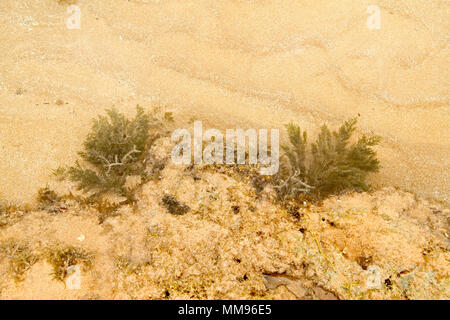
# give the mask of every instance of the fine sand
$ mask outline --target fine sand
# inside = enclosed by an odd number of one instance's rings
[[[365,1],[343,0],[252,1],[152,0],[115,1],[105,0],[76,0],[81,12],[81,29],[67,29],[67,5],[54,0],[1,0],[0,7],[0,197],[15,202],[32,202],[38,189],[48,183],[51,170],[61,165],[72,163],[89,128],[91,119],[113,105],[132,114],[135,106],[165,105],[172,109],[180,126],[190,126],[189,119],[196,118],[203,120],[205,126],[222,128],[281,128],[292,119],[313,133],[324,121],[334,126],[351,117],[358,116],[361,131],[381,135],[384,141],[378,149],[383,169],[371,179],[376,185],[393,186],[448,203],[450,190],[449,177],[450,144],[449,119],[450,66],[449,59],[450,1],[376,0]],[[367,25],[369,4],[381,8],[381,29],[371,31]]]
[[[450,212],[449,208],[450,136],[450,50],[450,2],[434,0],[244,0],[0,0],[0,205],[7,201],[0,225],[0,299],[450,299]],[[178,166],[167,160],[174,145],[167,136],[156,141],[149,154],[156,163],[164,163],[160,178],[145,183],[135,189],[135,204],[123,204],[110,212],[107,206],[124,200],[108,194],[95,206],[75,199],[67,190],[74,191],[74,184],[58,182],[50,176],[53,168],[74,163],[94,117],[113,106],[132,116],[137,104],[146,108],[161,106],[175,115],[174,127],[192,128],[194,119],[202,120],[205,128],[280,128],[294,120],[314,138],[323,122],[334,128],[350,117],[358,117],[360,133],[380,134],[382,141],[377,149],[383,170],[370,176],[374,188],[369,192],[347,192],[317,203],[300,202],[289,210],[278,203],[270,185],[258,193],[245,176],[229,168],[201,166]],[[67,196],[51,205],[34,206],[38,189],[46,186]],[[88,258],[57,263],[51,258],[69,248],[85,251]],[[173,215],[162,202],[169,194],[189,208],[185,215]],[[67,29],[69,3],[76,3],[81,13],[80,29]],[[368,6],[380,8],[380,29],[368,28]],[[65,279],[55,280],[58,266],[66,266]],[[68,285],[78,276],[79,289]]]

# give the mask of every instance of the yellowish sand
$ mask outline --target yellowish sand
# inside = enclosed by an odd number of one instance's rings
[[[136,194],[138,200],[135,208],[125,205],[99,225],[99,213],[93,208],[80,207],[76,202],[66,201],[61,212],[37,211],[30,213],[0,231],[0,299],[450,299],[450,227],[448,223],[449,210],[415,198],[412,194],[388,188],[372,193],[352,193],[328,199],[320,206],[306,205],[299,208],[298,219],[273,202],[274,193],[269,186],[260,195],[233,170],[204,167],[181,167],[168,163],[161,175],[161,180],[145,183]],[[92,269],[84,268],[80,262],[80,288],[75,288],[52,278],[53,269],[48,260],[48,250],[73,246],[93,254]],[[3,248],[9,244],[25,246],[37,257],[37,262],[22,274],[23,281],[15,281],[11,261],[18,258],[13,253],[5,254]],[[160,202],[165,193],[172,195],[191,209],[184,215],[171,215]],[[156,144],[154,151],[170,150],[167,140]]]
[[[50,171],[60,165],[72,163],[93,117],[114,105],[123,110],[133,111],[136,104],[147,106],[156,104],[169,105],[176,113],[181,127],[193,116],[208,122],[204,125],[221,128],[250,127],[262,128],[279,127],[292,120],[314,132],[323,121],[335,126],[350,117],[360,115],[360,130],[381,135],[384,141],[379,149],[383,169],[372,181],[378,184],[394,186],[449,203],[450,141],[449,118],[450,67],[449,56],[450,2],[434,0],[376,0],[364,1],[342,0],[205,1],[199,0],[143,1],[77,0],[81,13],[81,30],[68,30],[65,21],[69,16],[65,7],[54,0],[1,0],[0,8],[0,196],[12,201],[31,202],[37,190],[48,182]],[[381,30],[368,30],[366,22],[369,16],[366,10],[370,4],[381,7]]]

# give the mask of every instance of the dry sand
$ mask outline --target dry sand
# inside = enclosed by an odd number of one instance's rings
[[[48,182],[50,171],[60,165],[72,163],[93,117],[114,105],[123,110],[133,111],[135,105],[161,104],[171,106],[183,127],[192,116],[207,121],[206,125],[220,128],[251,127],[261,128],[281,127],[292,119],[313,132],[323,121],[334,125],[359,114],[361,131],[379,134],[385,139],[379,149],[383,170],[372,179],[376,184],[396,186],[429,198],[449,202],[450,117],[449,100],[450,85],[449,40],[450,3],[446,1],[380,1],[327,0],[289,1],[200,1],[112,1],[106,0],[76,1],[81,10],[81,30],[69,30],[66,26],[67,6],[55,0],[2,0],[0,4],[0,195],[10,201],[32,202],[37,190]],[[367,7],[375,4],[381,8],[381,30],[369,30]]]

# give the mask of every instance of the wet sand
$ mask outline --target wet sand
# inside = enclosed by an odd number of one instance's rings
[[[0,197],[16,202],[32,202],[38,189],[49,182],[52,168],[73,162],[94,117],[113,105],[133,114],[135,105],[165,105],[172,109],[180,126],[190,127],[189,120],[195,118],[204,120],[204,125],[219,128],[280,128],[291,120],[314,133],[323,122],[336,126],[344,120],[359,115],[360,131],[382,135],[383,141],[378,150],[383,170],[371,178],[375,185],[397,186],[428,198],[449,202],[450,142],[449,118],[450,67],[449,58],[450,3],[446,1],[328,1],[323,0],[297,1],[174,1],[77,1],[81,11],[81,29],[69,30],[66,26],[67,8],[56,1],[2,0],[0,6]],[[369,15],[366,10],[369,5],[378,5],[381,10],[381,30],[369,30],[366,23]]]

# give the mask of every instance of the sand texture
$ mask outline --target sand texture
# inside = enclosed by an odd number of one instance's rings
[[[439,0],[245,0],[72,0],[0,0],[0,211],[6,202],[9,210],[0,212],[0,299],[450,299],[450,186],[449,182],[450,164],[450,1]],[[323,122],[334,128],[349,118],[358,117],[358,133],[377,134],[383,139],[376,148],[382,167],[379,173],[370,175],[371,192],[346,192],[317,203],[301,202],[294,212],[278,203],[270,185],[258,193],[245,176],[230,167],[178,166],[168,160],[173,143],[166,137],[159,139],[148,155],[165,163],[160,177],[137,187],[132,205],[111,194],[96,205],[88,204],[72,183],[58,181],[50,175],[56,167],[74,164],[94,118],[113,106],[128,115],[133,115],[137,104],[147,109],[159,107],[174,114],[173,128],[192,128],[194,119],[201,120],[205,128],[279,128],[285,141],[284,125],[294,120],[314,138]],[[46,185],[64,197],[50,207],[39,207],[36,200],[38,190]],[[63,279],[59,279],[54,258],[66,249],[78,251],[81,257],[67,264]],[[190,208],[184,215],[172,215],[161,201],[168,194]],[[69,2],[80,7],[81,23],[79,30],[67,28]],[[380,29],[371,30],[367,23],[370,5],[377,5],[381,12]],[[75,290],[68,283],[76,267],[80,271],[81,285]],[[107,211],[112,204],[122,204],[115,210]]]
[[[379,153],[384,168],[372,181],[378,184],[396,186],[428,198],[449,202],[450,117],[449,98],[450,86],[449,39],[450,3],[446,1],[381,0],[367,1],[340,0],[274,1],[142,1],[77,0],[81,13],[81,29],[66,28],[67,6],[55,0],[3,0],[0,4],[0,173],[0,194],[9,200],[28,202],[33,200],[37,189],[46,184],[51,170],[59,165],[72,163],[92,118],[113,105],[132,112],[136,104],[147,106],[153,104],[167,105],[178,112],[180,121],[196,117],[217,128],[280,128],[291,120],[314,132],[324,122],[334,125],[359,114],[361,131],[379,134],[384,138]],[[368,5],[378,5],[381,10],[381,30],[368,30]]]
[[[260,194],[234,171],[226,168],[194,167],[180,167],[168,163],[157,182],[152,181],[139,188],[137,206],[131,207],[126,205],[99,223],[101,214],[97,210],[84,207],[77,202],[65,201],[57,212],[41,211],[32,212],[1,230],[0,239],[0,299],[293,299],[450,299],[449,210],[415,198],[412,194],[392,189],[385,189],[370,193],[352,193],[328,199],[320,206],[307,204],[299,208],[296,216],[274,203],[273,191],[269,186]],[[79,262],[81,282],[78,289],[71,288],[67,282],[55,280],[48,253],[55,248],[77,247],[92,255],[92,265],[89,269]],[[13,245],[26,248],[32,256],[19,281],[15,279],[15,261],[24,256],[17,251],[4,249]],[[162,204],[161,200],[168,193],[190,208],[185,215],[172,215]]]

